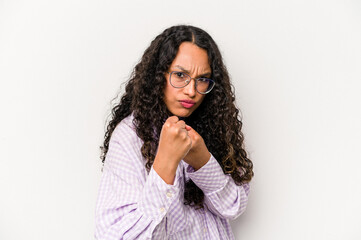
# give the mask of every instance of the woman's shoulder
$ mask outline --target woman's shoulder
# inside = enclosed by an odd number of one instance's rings
[[[133,182],[138,181],[139,178],[145,179],[145,172],[144,159],[141,152],[142,140],[137,136],[136,132],[136,128],[133,122],[133,116],[129,115],[116,125],[115,129],[112,133],[109,143],[109,147],[106,156],[103,169],[108,173],[114,174],[113,175],[129,182]]]
[[[133,122],[134,118],[133,114],[130,114],[118,123],[115,128],[112,134],[112,137],[119,140],[124,140],[124,138],[131,137],[136,137],[136,127]]]

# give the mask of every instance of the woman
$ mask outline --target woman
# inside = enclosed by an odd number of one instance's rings
[[[101,158],[104,164],[96,209],[96,227],[95,236],[99,239],[235,239],[228,221],[239,216],[246,208],[249,190],[249,183],[253,176],[253,166],[243,147],[242,121],[237,118],[239,112],[234,103],[235,99],[227,71],[216,43],[205,31],[193,26],[179,25],[167,29],[153,40],[134,70],[119,104],[112,111],[112,118],[108,125]]]

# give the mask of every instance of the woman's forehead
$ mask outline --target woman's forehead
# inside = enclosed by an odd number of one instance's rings
[[[176,56],[173,61],[171,65],[171,67],[186,70],[190,72],[195,70],[205,72],[210,72],[211,70],[209,64],[207,51],[190,42],[183,42],[179,47],[179,49]]]

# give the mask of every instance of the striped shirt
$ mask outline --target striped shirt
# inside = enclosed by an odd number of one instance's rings
[[[132,121],[134,115],[129,115],[118,124],[112,134],[102,173],[96,206],[95,227],[95,237],[100,240],[139,239],[223,239],[235,239],[228,220],[235,219],[245,211],[247,204],[249,189],[249,183],[237,186],[230,176],[224,174],[219,164],[212,154],[208,162],[201,168],[196,171],[189,165],[182,160],[179,163],[173,185],[167,184],[163,180],[152,167],[149,173],[145,169],[145,161],[140,150],[143,143],[136,133]],[[190,178],[204,193],[204,209],[198,209],[184,204],[184,182]]]

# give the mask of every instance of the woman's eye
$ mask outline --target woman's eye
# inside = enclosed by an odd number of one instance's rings
[[[184,78],[184,74],[181,72],[176,72],[176,76],[180,78]]]
[[[210,81],[206,78],[199,78],[198,81],[203,82],[208,82]]]

